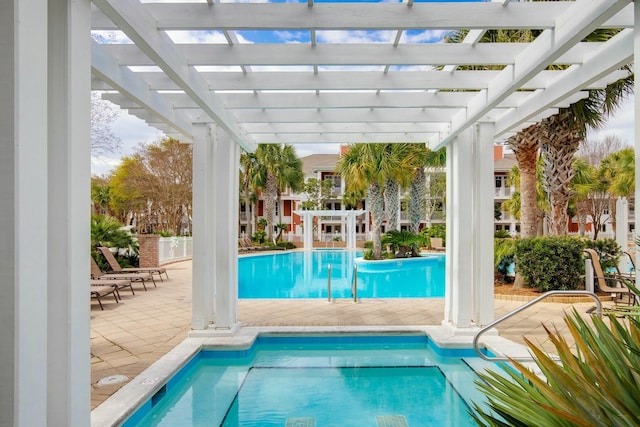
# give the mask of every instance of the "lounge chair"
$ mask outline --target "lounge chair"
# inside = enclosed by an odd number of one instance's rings
[[[117,292],[115,288],[111,286],[91,286],[90,290],[90,294],[91,298],[95,298],[98,302],[101,310],[105,310],[102,304],[101,298],[110,294],[114,295],[117,304],[119,301],[116,292]]]
[[[623,277],[616,275],[605,275],[601,266],[599,257],[597,253],[594,249],[584,249],[584,251],[591,259],[597,285],[600,291],[614,295],[614,303],[618,304],[618,299],[623,296],[628,297],[628,304],[631,305],[635,304],[636,300],[636,294],[629,289],[625,284],[625,280]],[[611,286],[606,282],[608,281],[612,282],[620,286]]]
[[[100,251],[107,262],[113,273],[144,273],[157,274],[163,282],[162,274],[164,274],[168,280],[169,278],[165,267],[132,267],[122,268],[115,257],[112,253],[109,248],[105,247],[98,247],[99,252]]]
[[[90,255],[91,263],[91,278],[95,280],[128,280],[132,283],[141,283],[143,286],[145,291],[147,291],[146,282],[147,280],[151,280],[156,288],[157,287],[153,275],[150,273],[106,273],[102,272],[97,264],[94,259]]]
[[[131,281],[127,279],[118,280],[106,279],[101,280],[99,279],[91,279],[90,283],[92,287],[93,286],[108,286],[114,288],[115,290],[116,297],[121,300],[120,291],[122,289],[129,288],[134,296],[135,294]]]
[[[430,240],[430,246],[432,250],[439,251],[445,251],[446,249],[443,244],[443,239],[441,238],[431,237]]]

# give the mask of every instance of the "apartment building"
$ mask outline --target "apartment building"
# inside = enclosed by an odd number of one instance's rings
[[[518,221],[508,213],[503,211],[500,206],[503,201],[509,199],[514,190],[507,182],[508,173],[517,163],[513,154],[505,151],[504,147],[496,145],[494,149],[494,163],[495,185],[493,197],[496,204],[496,213],[495,226],[496,230],[505,230],[514,234],[519,231]],[[314,154],[301,158],[305,179],[332,180],[330,196],[325,202],[323,208],[329,211],[343,209],[343,195],[345,191],[345,182],[335,170],[340,154]],[[444,224],[445,220],[444,180],[445,168],[427,168],[427,202],[422,226],[431,226],[435,224]],[[288,188],[281,196],[281,201],[274,214],[274,223],[286,223],[289,231],[283,235],[286,241],[300,241],[302,237],[302,222],[300,216],[295,213],[309,197],[304,193],[292,193]],[[345,241],[346,226],[344,217],[327,215],[318,218],[314,226],[315,239],[321,241]],[[371,224],[365,200],[361,200],[357,209],[364,209],[366,213],[357,218],[356,225],[357,240],[366,240]],[[246,235],[256,228],[249,225],[255,218],[250,211],[252,207],[245,207],[241,200],[240,207],[240,234]],[[409,229],[409,221],[407,212],[408,196],[403,195],[399,208],[400,229]],[[261,199],[258,204],[258,220],[264,216],[264,205]],[[387,230],[383,222],[383,232]]]

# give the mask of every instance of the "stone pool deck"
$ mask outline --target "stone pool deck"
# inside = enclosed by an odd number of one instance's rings
[[[158,283],[157,288],[150,287],[147,292],[137,285],[135,296],[126,291],[121,292],[122,301],[118,304],[106,297],[103,312],[93,300],[91,311],[91,398],[92,408],[96,407],[127,382],[99,385],[99,380],[118,375],[133,378],[186,338],[190,330],[191,314],[191,260],[167,265],[169,279]],[[325,299],[312,300],[301,299],[297,300],[239,300],[238,313],[239,321],[244,326],[332,326],[439,325],[443,319],[444,299],[364,299],[355,304],[349,300],[339,300],[328,304]],[[584,314],[594,303],[581,302],[576,304],[558,303],[541,303],[508,320],[499,327],[500,336],[522,344],[523,335],[548,348],[548,341],[541,326],[542,322],[564,330],[563,313],[572,306]],[[521,298],[514,300],[495,297],[495,314],[497,318],[524,304]]]

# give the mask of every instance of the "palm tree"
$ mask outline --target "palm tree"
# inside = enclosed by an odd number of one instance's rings
[[[249,216],[251,210],[257,215],[257,209],[250,209],[249,207],[253,205],[252,201],[255,202],[258,200],[257,193],[262,184],[263,178],[260,172],[256,155],[253,153],[246,152],[241,154],[240,161],[240,187],[241,193],[244,199],[245,211],[247,215],[248,229],[248,235],[250,236],[255,233],[255,220]]]
[[[373,246],[374,259],[381,259],[381,227],[384,216],[384,212],[382,188],[384,180],[381,170],[383,151],[378,144],[367,144],[359,143],[351,145],[346,153],[338,162],[336,166],[336,171],[340,173],[344,178],[347,184],[347,192],[352,193],[356,193],[366,190],[367,198],[367,202],[372,218]]]
[[[536,234],[541,236],[543,228],[543,221],[547,211],[549,210],[548,198],[544,186],[544,173],[541,159],[538,159],[536,166],[536,186],[535,193],[536,197],[535,224]],[[517,219],[521,219],[523,210],[521,206],[522,198],[520,190],[521,186],[521,176],[519,166],[514,166],[510,171],[507,180],[507,184],[517,189],[511,194],[511,198],[502,203],[502,208],[508,212]]]
[[[265,215],[267,222],[267,237],[270,242],[273,238],[274,224],[273,215],[276,201],[280,205],[282,191],[289,187],[292,191],[299,191],[302,187],[304,183],[303,178],[302,165],[296,154],[293,146],[290,145],[264,144],[257,147],[255,154],[259,165],[265,178],[265,195],[264,199],[265,207]],[[281,214],[282,208],[279,213],[281,223]]]
[[[384,177],[384,199],[388,230],[399,230],[398,212],[400,205],[400,189],[405,188],[410,184],[414,168],[414,155],[413,144],[401,143],[381,144],[378,149],[382,151],[380,170]]]

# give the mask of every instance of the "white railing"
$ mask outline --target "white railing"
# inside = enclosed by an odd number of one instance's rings
[[[183,236],[181,237],[161,237],[158,242],[158,256],[160,264],[186,259],[192,258],[193,252],[193,238]]]

